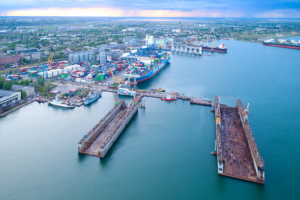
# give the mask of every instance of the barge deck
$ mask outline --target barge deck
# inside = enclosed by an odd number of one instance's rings
[[[235,178],[258,183],[263,184],[265,179],[264,168],[264,163],[259,153],[249,124],[248,117],[243,108],[240,100],[237,100],[237,107],[231,107],[224,105],[220,104],[218,97],[214,97],[215,103],[214,105],[215,109],[216,131],[216,147],[218,170],[218,174]]]

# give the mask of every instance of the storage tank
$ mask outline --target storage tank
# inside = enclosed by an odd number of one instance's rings
[[[73,62],[73,55],[75,54],[69,54],[69,63]]]
[[[73,57],[73,62],[74,64],[78,64],[79,62],[79,54],[74,54]]]
[[[91,52],[89,52],[89,61],[92,62],[94,61],[94,54],[91,50]]]
[[[106,57],[105,50],[101,48],[99,49],[100,59],[100,64],[106,64]]]
[[[89,61],[89,54],[90,53],[86,52],[84,54],[85,61]]]
[[[78,54],[80,55],[80,62],[85,60],[84,57],[85,57],[84,53],[83,53]]]

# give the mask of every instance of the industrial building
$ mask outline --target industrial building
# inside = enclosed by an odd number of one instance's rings
[[[124,37],[123,40],[123,42],[130,44],[134,44],[139,43],[139,39],[138,39],[135,37]]]
[[[146,45],[151,45],[153,44],[165,46],[163,45],[172,45],[173,43],[173,38],[158,38],[156,39],[152,36],[147,35],[146,38]]]
[[[29,96],[33,94],[34,94],[34,87],[29,86],[17,85],[13,85],[11,89],[12,91],[16,91],[21,90],[24,92],[26,92],[27,96]]]
[[[8,106],[20,100],[21,100],[21,92],[17,92],[13,91],[5,90],[0,89],[0,109]]]
[[[95,62],[94,61],[94,53],[93,51],[89,51],[87,52],[79,52],[71,54],[69,54],[69,63],[78,64],[83,61]]]
[[[0,54],[0,65],[13,64],[17,64],[18,62],[18,53],[15,54],[17,55],[7,56],[3,56],[3,58]]]

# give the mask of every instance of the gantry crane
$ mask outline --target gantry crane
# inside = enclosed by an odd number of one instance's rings
[[[54,55],[53,51],[49,56],[48,61],[48,63],[51,63],[53,59]]]

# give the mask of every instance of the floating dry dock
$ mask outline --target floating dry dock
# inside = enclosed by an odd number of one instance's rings
[[[94,127],[89,131],[87,135],[78,142],[78,153],[86,154],[103,158],[117,139],[132,117],[136,112],[138,108],[138,102],[141,100],[142,96],[140,96],[128,106],[124,101],[119,101],[119,104],[113,107]]]
[[[249,124],[247,114],[242,106],[241,100],[237,100],[237,107],[231,107],[224,105],[220,104],[219,98],[215,96],[214,101],[215,116],[216,126],[216,147],[218,170],[218,174],[249,181],[264,184],[265,176],[264,164],[263,160],[260,155],[255,141],[251,130]]]

